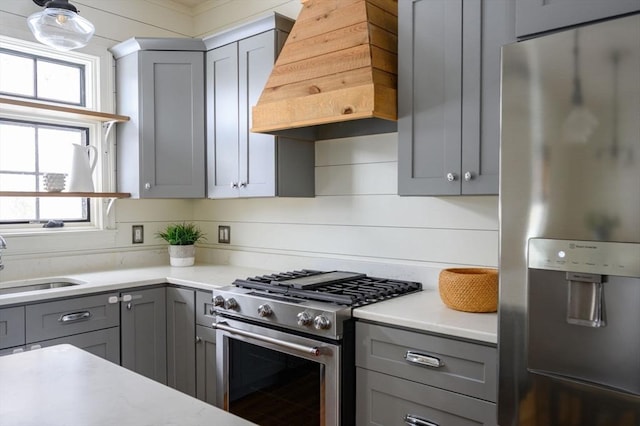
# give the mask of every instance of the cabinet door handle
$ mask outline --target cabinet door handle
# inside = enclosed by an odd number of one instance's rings
[[[240,189],[241,188],[245,188],[247,185],[247,183],[243,181],[242,180],[239,184]]]
[[[405,359],[409,362],[415,364],[428,367],[437,368],[443,367],[445,365],[443,361],[438,358],[434,356],[423,354],[417,352],[411,351],[407,351],[405,355]]]
[[[196,344],[198,344],[202,342],[202,338],[198,336],[197,335],[195,340]]]
[[[438,424],[427,420],[421,417],[411,414],[406,414],[404,417],[404,421],[406,425],[419,426],[439,426]]]
[[[470,172],[470,171],[466,171],[464,175],[464,179],[466,182],[470,182],[474,177],[473,173]]]
[[[128,302],[126,306],[127,311],[128,310],[131,310],[132,308],[132,303],[130,302]]]
[[[149,191],[151,189],[151,185],[148,181],[144,186],[145,190]]]
[[[447,181],[452,182],[456,181],[458,178],[458,176],[454,173],[450,173],[452,172],[448,173],[447,173],[446,177]]]
[[[88,319],[91,317],[91,313],[88,311],[84,311],[82,312],[78,312],[66,314],[63,315],[59,318],[59,322],[65,323],[78,321]]]
[[[232,182],[231,181],[230,186],[232,189],[237,189],[239,185],[237,182]]]

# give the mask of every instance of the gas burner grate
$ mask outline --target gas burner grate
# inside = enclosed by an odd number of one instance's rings
[[[333,271],[329,272],[310,270],[300,270],[247,278],[234,281],[235,286],[284,295],[295,298],[325,302],[354,307],[366,305],[421,290],[421,283],[417,282],[370,277],[360,274]],[[288,280],[304,278],[311,277],[312,284],[308,285],[297,286],[288,284]],[[323,282],[322,273],[327,277],[328,282]],[[336,275],[341,278],[333,279]],[[352,276],[356,278],[348,278]]]

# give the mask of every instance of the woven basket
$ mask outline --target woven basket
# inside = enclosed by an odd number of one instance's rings
[[[442,270],[439,276],[439,293],[444,304],[450,308],[457,310],[468,312],[496,312],[498,304],[498,271],[495,269],[483,268],[457,268]]]

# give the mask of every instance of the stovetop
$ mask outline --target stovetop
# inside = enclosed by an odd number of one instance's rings
[[[216,315],[216,322],[223,321],[227,318],[251,321],[270,326],[288,329],[301,333],[333,339],[341,339],[345,322],[353,317],[351,309],[418,291],[422,288],[421,283],[408,281],[371,277],[360,273],[336,271],[299,270],[234,280],[233,285],[213,290],[213,303]]]
[[[264,291],[273,294],[279,294],[289,297],[324,302],[353,307],[362,306],[405,294],[421,290],[421,283],[416,282],[370,277],[364,274],[344,271],[329,271],[301,270],[234,280],[233,286]]]

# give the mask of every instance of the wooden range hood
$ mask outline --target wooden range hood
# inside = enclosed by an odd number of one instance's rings
[[[391,131],[396,128],[397,110],[397,24],[398,0],[301,0],[303,7],[288,37],[256,106],[252,110],[252,132],[282,134],[291,129],[303,130],[307,128],[364,119],[383,119],[392,126]],[[363,126],[370,128],[373,120],[368,120]]]

